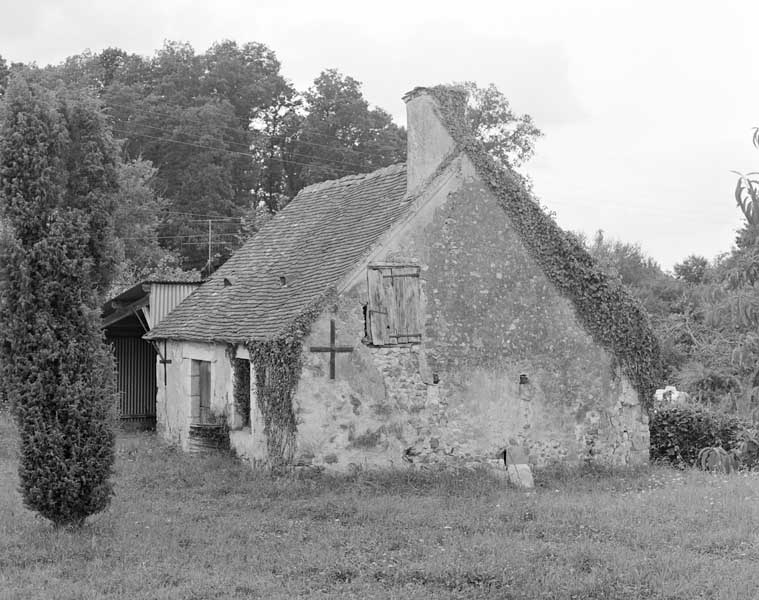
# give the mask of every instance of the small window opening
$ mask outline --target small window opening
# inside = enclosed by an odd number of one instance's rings
[[[286,277],[284,276],[280,276],[279,279],[281,288],[282,287],[286,287],[287,283]]]
[[[522,385],[529,384],[529,379],[527,374],[523,373],[519,375],[519,384]]]
[[[191,367],[191,419],[192,423],[201,424],[215,424],[215,418],[211,411],[211,363],[208,361],[196,360],[192,360]]]
[[[228,287],[232,285],[232,281],[228,278],[225,277],[223,280],[224,287]]]
[[[416,344],[422,341],[422,326],[424,321],[421,303],[420,266],[409,264],[391,264],[368,265],[367,273],[368,306],[366,311],[367,335],[370,344],[378,346]]]
[[[234,404],[235,410],[242,419],[242,427],[250,426],[250,390],[251,386],[250,373],[250,361],[243,359],[234,359]]]

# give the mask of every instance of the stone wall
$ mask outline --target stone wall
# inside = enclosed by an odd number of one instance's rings
[[[405,462],[461,462],[467,464],[492,461],[506,445],[521,445],[534,465],[556,460],[574,462],[594,460],[618,464],[640,463],[648,460],[648,422],[634,391],[605,350],[596,344],[579,324],[571,302],[560,295],[531,258],[493,197],[474,175],[466,158],[449,167],[456,172],[451,184],[423,203],[416,217],[402,227],[372,258],[373,262],[406,262],[420,265],[425,328],[422,344],[402,347],[372,347],[364,342],[363,306],[367,301],[366,279],[359,277],[318,320],[304,346],[304,370],[295,400],[298,423],[299,460],[343,468],[349,465],[395,465]],[[336,355],[336,380],[329,380],[328,355],[308,352],[309,345],[324,346],[329,338],[329,320],[336,319],[338,345],[353,345],[353,353]]]

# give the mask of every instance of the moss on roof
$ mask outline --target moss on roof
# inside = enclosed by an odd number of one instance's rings
[[[498,165],[487,153],[468,125],[465,114],[466,92],[460,88],[438,86],[433,88],[417,88],[408,95],[414,95],[426,91],[437,101],[442,121],[460,150],[469,157],[483,181],[490,189],[509,218],[525,246],[551,282],[574,304],[579,319],[595,341],[604,347],[616,359],[638,393],[641,402],[646,409],[650,408],[654,393],[662,379],[662,366],[659,341],[652,329],[649,318],[639,302],[631,295],[619,281],[608,276],[575,238],[564,231],[541,209],[524,185],[523,178],[510,168]]]

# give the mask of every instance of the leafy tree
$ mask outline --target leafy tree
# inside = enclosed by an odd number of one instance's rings
[[[86,517],[107,507],[112,494],[111,475],[114,453],[113,412],[115,396],[112,358],[104,343],[99,320],[101,293],[108,286],[114,258],[110,217],[118,173],[118,146],[114,143],[99,105],[90,97],[61,90],[54,94],[28,81],[23,71],[12,75],[0,114],[0,209],[11,231],[2,248],[1,262],[5,279],[1,294],[5,308],[0,319],[0,376],[20,432],[20,483],[25,504],[58,525],[81,525]]]
[[[236,42],[226,41],[213,45],[205,54],[197,54],[189,44],[167,42],[142,69],[118,67],[109,87],[101,94],[114,118],[116,134],[124,139],[127,157],[148,159],[157,169],[154,179],[156,191],[169,202],[159,229],[163,246],[184,257],[186,266],[199,269],[208,261],[207,220],[212,219],[213,262],[221,262],[241,243],[241,220],[257,203],[256,190],[260,190],[262,174],[272,170],[265,168],[263,147],[268,138],[262,139],[259,148],[255,143],[261,136],[251,130],[251,123],[270,111],[291,88],[279,73],[280,66],[273,52],[262,44],[250,43],[239,46]],[[280,180],[271,188],[271,196],[281,194]]]
[[[543,134],[534,124],[529,115],[518,115],[514,113],[506,96],[492,83],[486,87],[479,87],[473,80],[456,84],[466,89],[469,94],[467,114],[472,130],[482,142],[486,150],[498,164],[518,167],[533,156],[536,140]]]
[[[675,267],[676,276],[686,285],[687,300],[684,310],[670,316],[671,334],[679,340],[685,359],[675,374],[677,384],[705,404],[715,404],[748,417],[754,413],[759,402],[759,296],[756,289],[759,284],[759,182],[757,173],[739,174],[734,195],[736,203],[745,219],[736,239],[736,244],[731,252],[720,257],[710,266],[703,257],[691,256]],[[754,144],[759,145],[759,132],[754,131]]]
[[[759,173],[753,172],[744,174],[737,172],[738,178],[734,194],[737,205],[744,217],[745,221],[736,238],[736,248],[724,264],[726,281],[734,288],[744,285],[752,285],[759,280]],[[753,145],[759,149],[759,128],[754,128]]]
[[[276,104],[283,91],[288,89],[289,85],[280,74],[281,66],[274,52],[262,43],[250,42],[240,46],[234,41],[226,40],[215,44],[199,58],[204,68],[204,73],[201,79],[201,94],[205,97],[229,102],[232,106],[242,129],[247,130],[253,120],[269,107]]]
[[[159,229],[164,212],[168,207],[168,202],[157,194],[154,188],[154,182],[157,171],[147,160],[137,159],[121,163],[118,169],[118,188],[114,202],[114,211],[113,215],[114,231],[121,259],[108,296],[114,295],[138,281],[153,277],[160,273],[164,277],[180,278],[184,276],[181,272],[181,258],[179,254],[160,245]],[[194,273],[192,278],[197,278],[200,274]]]
[[[297,191],[310,184],[355,173],[368,172],[405,160],[406,138],[405,130],[394,124],[389,114],[380,108],[371,109],[362,94],[360,82],[333,69],[323,71],[316,79],[312,87],[303,94],[307,113],[303,120],[294,148],[289,152],[286,167],[291,189]]]
[[[664,273],[659,265],[651,258],[646,256],[638,244],[632,244],[615,240],[606,240],[603,230],[598,230],[589,249],[590,253],[605,269],[610,274],[619,277],[624,284],[634,287],[641,287],[648,281],[661,277]]]
[[[709,262],[704,256],[690,255],[680,263],[674,265],[674,272],[676,278],[690,284],[700,284],[706,282],[709,268]]]
[[[4,91],[7,85],[10,72],[7,62],[0,54],[0,98],[2,98],[4,94]]]
[[[303,99],[291,85],[285,84],[280,89],[273,104],[260,112],[252,123],[253,142],[252,151],[256,156],[256,184],[252,192],[254,201],[249,211],[248,217],[254,217],[262,202],[271,214],[282,209],[297,192],[298,181],[297,176],[300,172],[301,160],[296,160],[298,137],[303,121]]]

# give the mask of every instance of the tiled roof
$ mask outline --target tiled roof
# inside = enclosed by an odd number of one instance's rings
[[[291,203],[268,223],[227,261],[211,278],[188,297],[145,337],[149,339],[178,339],[237,343],[255,339],[267,339],[276,335],[327,288],[334,285],[365,256],[374,243],[406,212],[411,203],[403,202],[406,190],[406,165],[398,164],[367,174],[350,176],[310,186],[301,191]]]

